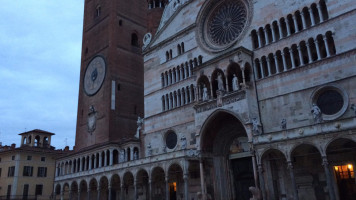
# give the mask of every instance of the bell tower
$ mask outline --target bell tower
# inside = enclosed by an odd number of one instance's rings
[[[140,0],[117,0],[113,1],[101,0],[85,0],[83,34],[79,92],[75,149],[77,151],[83,148],[108,142],[120,142],[134,137],[137,127],[136,123],[138,116],[143,117],[143,56],[141,55],[142,39],[147,30],[146,25],[147,2]]]

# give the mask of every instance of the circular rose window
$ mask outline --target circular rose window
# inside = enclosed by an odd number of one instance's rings
[[[207,50],[212,51],[222,51],[236,43],[239,39],[244,31],[247,25],[248,21],[248,10],[249,6],[247,1],[241,0],[211,0],[203,7],[201,13],[202,13],[198,19],[199,29],[199,36],[198,40]]]
[[[240,2],[230,2],[230,3],[222,5],[218,8],[212,13],[208,22],[208,33],[209,37],[214,44],[219,45],[225,45],[229,44],[235,40],[239,35],[244,27],[246,20],[246,9],[244,5]]]

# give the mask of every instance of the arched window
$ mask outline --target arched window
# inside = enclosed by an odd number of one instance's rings
[[[97,5],[96,8],[95,17],[99,17],[101,14],[101,5]]]
[[[280,33],[280,38],[286,37],[288,33],[287,32],[286,22],[285,18],[281,18],[280,21],[280,25],[279,23],[280,29],[279,27]]]
[[[181,53],[181,45],[179,43],[177,46],[178,55],[181,55],[182,51]]]
[[[169,52],[167,50],[166,55],[166,61],[170,60],[169,59]]]
[[[184,43],[182,41],[181,46],[181,52],[184,53],[185,52]]]
[[[261,71],[261,67],[259,59],[256,58],[254,62],[257,73],[257,78],[259,79],[263,78],[263,75]]]
[[[253,48],[255,49],[259,47],[258,40],[258,38],[256,30],[252,30],[251,32],[251,36],[252,44]]]
[[[274,33],[275,39],[275,41],[279,40],[281,38],[279,30],[278,23],[279,22],[275,21],[272,23],[272,29]]]
[[[162,99],[162,111],[165,111],[165,96],[163,94]]]
[[[138,40],[138,36],[134,33],[132,33],[131,36],[131,45],[134,46],[138,47],[139,45]]]
[[[334,55],[336,54],[336,50],[334,40],[332,34],[332,33],[333,32],[329,31],[327,32],[326,33],[326,38],[328,46],[330,53],[330,55]]]
[[[260,27],[258,31],[259,31],[259,34],[261,42],[261,46],[267,45],[266,44],[266,43],[264,31],[262,27]]]

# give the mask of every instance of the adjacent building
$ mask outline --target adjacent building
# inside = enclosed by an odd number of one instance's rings
[[[51,137],[55,134],[37,129],[27,132],[21,133],[21,146],[16,148],[15,144],[8,146],[0,146],[0,199],[40,199],[47,200],[51,198],[54,178],[55,170],[55,159],[59,156],[63,155],[69,151],[56,150],[51,145]]]

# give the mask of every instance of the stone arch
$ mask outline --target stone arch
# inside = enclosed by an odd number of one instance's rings
[[[151,171],[152,187],[151,195],[153,200],[154,199],[164,199],[165,197],[165,172],[163,168],[159,166],[155,166]]]
[[[176,197],[179,197],[179,194],[183,194],[184,189],[183,170],[183,169],[180,164],[176,163],[172,163],[168,168],[167,173],[168,179],[169,195],[170,199],[179,199]]]
[[[137,47],[139,47],[139,42],[138,37],[136,33],[132,33],[131,36],[131,45]]]
[[[97,182],[96,178],[92,178],[89,182],[89,188],[88,186],[89,194],[89,195],[93,197],[97,197],[98,195],[98,186],[99,188],[98,181]]]
[[[119,199],[121,191],[121,180],[119,175],[117,174],[113,174],[110,179],[111,191],[111,195],[112,199]]]
[[[100,192],[100,199],[103,200],[107,200],[109,195],[108,193],[109,191],[109,182],[107,177],[106,176],[102,176],[100,179],[99,184],[99,191],[97,192]]]
[[[63,199],[69,199],[70,193],[70,188],[71,190],[69,183],[67,182],[65,182],[62,187],[62,191]]]
[[[126,171],[123,176],[123,185],[124,189],[123,194],[124,198],[122,199],[134,199],[135,194],[134,193],[134,178],[133,174],[129,171]]]
[[[87,198],[88,192],[88,185],[86,180],[81,180],[79,184],[80,196],[80,200],[85,200],[89,198]]]
[[[256,29],[252,30],[250,36],[251,34],[252,45],[254,49],[260,48],[259,47],[258,38],[256,30],[254,30]]]
[[[140,168],[136,174],[136,176],[137,184],[136,182],[137,188],[137,190],[140,191],[137,198],[140,199],[149,199],[149,176],[148,172],[144,169]]]
[[[292,179],[288,170],[287,160],[286,156],[283,152],[276,148],[269,148],[264,151],[261,155],[261,162],[263,169],[263,174],[265,182],[266,194],[269,199],[278,199],[282,196],[284,196],[288,199],[293,199],[293,186]]]
[[[295,180],[304,180],[303,183],[299,182],[296,182],[296,186],[300,199],[307,199],[311,196],[315,196],[317,200],[318,199],[329,199],[331,196],[325,193],[325,189],[328,185],[326,176],[325,171],[325,167],[324,163],[322,159],[323,154],[319,148],[313,144],[307,143],[303,143],[296,145],[291,149],[290,160],[293,167],[293,171],[295,175]],[[308,187],[301,187],[306,185]]]
[[[34,146],[38,147],[41,146],[41,139],[39,135],[36,135],[34,141]]]
[[[43,142],[41,143],[43,143],[43,147],[49,147],[49,138],[47,136],[43,138]]]
[[[247,133],[246,129],[235,113],[226,110],[218,109],[209,116],[204,122],[200,131],[200,145],[201,155],[203,158],[205,154],[210,155],[210,159],[204,159],[205,165],[210,165],[212,169],[209,175],[206,175],[207,192],[211,195],[213,199],[248,199],[250,196],[249,187],[255,185],[255,182],[253,169],[252,154],[248,141],[250,141],[251,135]]]
[[[27,143],[27,137],[26,136],[24,137],[23,138],[22,144],[26,145]]]
[[[336,185],[335,187],[336,195],[339,196],[339,199],[344,199],[346,200],[354,198],[356,194],[355,189],[356,189],[355,178],[356,153],[356,142],[352,138],[344,137],[338,137],[334,138],[327,143],[326,150],[327,159],[331,166],[334,182]]]
[[[77,182],[76,181],[72,181],[71,186],[70,184],[71,195],[71,199],[78,199],[78,195],[79,187]]]

